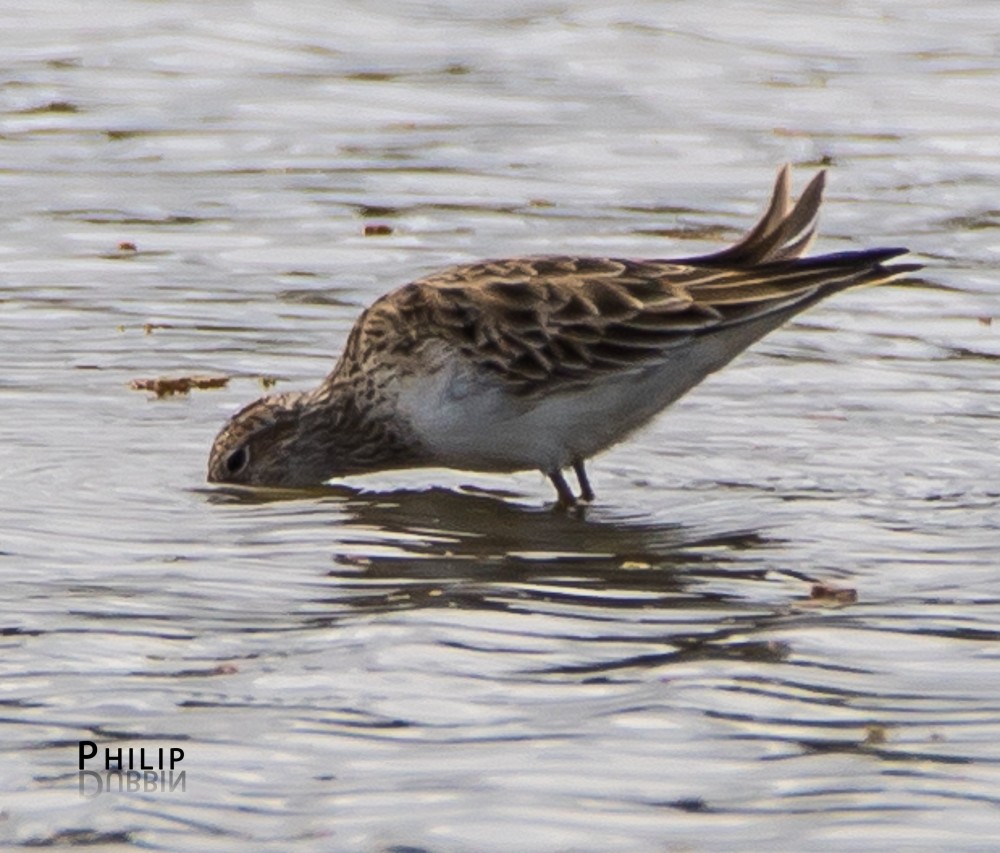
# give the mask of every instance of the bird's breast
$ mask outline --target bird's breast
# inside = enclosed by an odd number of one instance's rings
[[[612,445],[640,427],[704,376],[707,365],[685,362],[692,353],[677,354],[671,361],[611,375],[595,375],[591,380],[568,387],[554,386],[549,393],[519,394],[495,376],[479,368],[459,352],[442,347],[425,360],[431,369],[399,379],[395,404],[399,416],[405,419],[425,448],[431,465],[481,471],[553,470],[569,466],[576,459],[584,459]]]

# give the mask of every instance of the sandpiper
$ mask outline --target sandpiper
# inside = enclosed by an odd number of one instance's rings
[[[828,296],[852,286],[876,284],[920,268],[914,264],[885,264],[908,250],[890,247],[801,258],[813,241],[826,173],[818,173],[793,207],[790,200],[790,168],[780,169],[770,203],[761,220],[740,242],[715,254],[671,260],[560,256],[519,257],[455,266],[404,285],[374,302],[356,321],[335,369],[314,390],[265,396],[241,410],[221,429],[210,454],[207,477],[211,482],[266,487],[305,487],[348,475],[414,467],[438,467],[495,472],[539,469],[553,481],[561,507],[595,499],[584,465],[587,458],[617,443],[771,330]],[[575,496],[562,473],[572,467],[581,493]]]

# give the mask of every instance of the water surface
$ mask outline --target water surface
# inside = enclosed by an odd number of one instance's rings
[[[88,846],[110,849],[327,851],[990,850],[1000,826],[1000,505],[998,331],[1000,19],[992,2],[829,4],[820,9],[774,0],[719,11],[701,3],[526,2],[493,4],[150,2],[119,0],[93,7],[52,0],[0,9],[0,644],[0,834],[10,846]],[[501,477],[442,471],[379,475],[293,498],[244,498],[204,487],[206,453],[221,422],[273,380],[278,391],[309,387],[325,375],[360,309],[386,290],[450,263],[514,254],[564,252],[664,257],[709,252],[751,225],[781,162],[793,161],[799,188],[819,166],[831,169],[819,250],[908,245],[927,269],[917,280],[837,297],[770,337],[591,468],[600,501],[582,517],[552,514],[550,488],[537,473]],[[76,759],[80,739],[105,747],[183,747],[186,790],[79,795]],[[128,388],[131,380],[191,375],[231,376],[227,387],[163,399]],[[811,599],[815,582],[857,592],[854,604]]]

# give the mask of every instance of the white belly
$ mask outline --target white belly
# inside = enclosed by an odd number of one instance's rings
[[[583,388],[561,391],[542,397],[520,397],[511,394],[490,377],[477,373],[462,357],[450,354],[439,359],[436,372],[406,379],[398,390],[397,409],[410,423],[431,454],[430,464],[469,470],[512,471],[536,468],[546,472],[567,467],[576,459],[584,459],[620,441],[700,381],[708,373],[729,359],[717,350],[717,344],[706,337],[703,343],[685,345],[672,351],[669,360],[635,371],[596,376],[593,383]]]

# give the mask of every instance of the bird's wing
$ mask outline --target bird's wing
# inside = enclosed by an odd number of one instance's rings
[[[476,364],[521,393],[547,391],[560,384],[586,381],[596,375],[639,369],[669,358],[671,351],[701,335],[717,333],[773,313],[795,313],[828,294],[856,284],[879,282],[899,273],[880,264],[903,250],[877,250],[757,266],[749,269],[709,268],[664,262],[566,258],[515,259],[468,269],[475,284],[450,284],[424,279],[413,294],[424,333],[446,340]]]
[[[803,259],[799,257],[813,238],[823,185],[822,173],[815,178],[793,208],[788,200],[788,167],[780,171],[771,202],[760,222],[739,243],[716,254],[691,259],[637,261],[611,258],[561,257],[514,258],[454,267],[404,286],[375,303],[358,322],[344,353],[356,362],[387,345],[401,352],[431,338],[444,341],[517,394],[545,393],[606,375],[642,369],[670,357],[671,351],[699,335],[712,334],[780,311],[789,316],[827,295],[850,286],[878,283],[915,267],[905,265],[885,266],[881,263],[906,251],[901,249],[880,249]]]

